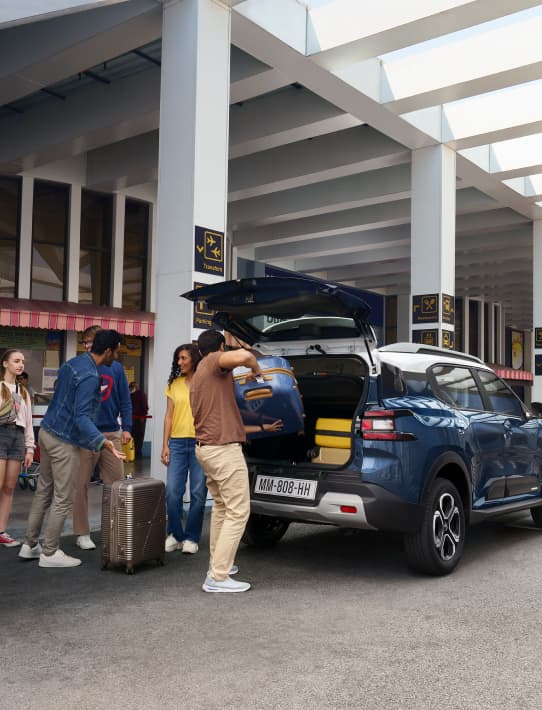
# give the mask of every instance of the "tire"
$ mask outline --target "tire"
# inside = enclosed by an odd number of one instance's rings
[[[530,509],[531,516],[536,527],[541,528],[542,528],[542,506],[540,507],[534,507]]]
[[[465,514],[461,498],[455,486],[447,480],[437,478],[431,487],[426,499],[422,525],[416,533],[404,536],[404,543],[408,564],[414,570],[427,574],[438,576],[449,574],[455,569],[462,556],[466,532]]]
[[[249,519],[242,540],[246,545],[254,547],[270,547],[280,540],[286,532],[289,526],[289,521],[283,519],[260,515],[252,514]]]

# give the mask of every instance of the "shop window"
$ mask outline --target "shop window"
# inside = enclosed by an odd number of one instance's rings
[[[113,196],[94,192],[83,189],[81,207],[80,268],[79,293],[79,302],[97,305],[108,305],[110,301],[113,208]]]
[[[68,236],[70,188],[66,185],[42,181],[35,181],[34,186],[32,266],[31,298],[42,299],[54,301],[60,301],[65,300],[65,290],[66,280],[65,275],[67,261],[66,257]]]
[[[29,384],[34,394],[34,402],[35,406],[48,404],[53,393],[58,372],[64,356],[64,332],[22,328],[0,327],[0,353],[9,348],[19,349],[25,357],[25,370],[29,376]]]
[[[147,270],[149,240],[150,204],[145,202],[126,198],[125,216],[124,262],[123,269],[123,284],[122,307],[131,310],[146,310]]]
[[[469,354],[479,357],[480,352],[479,325],[480,323],[480,303],[475,300],[469,300],[468,307],[469,305]]]
[[[455,323],[454,327],[455,343],[455,349],[462,352],[464,350],[463,327],[463,320],[464,322],[463,314],[464,302],[462,298],[455,298]]]
[[[0,177],[0,297],[12,298],[16,296],[18,259],[18,252],[20,225],[21,178]]]

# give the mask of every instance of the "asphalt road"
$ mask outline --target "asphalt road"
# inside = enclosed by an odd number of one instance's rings
[[[240,577],[254,583],[249,593],[210,595],[200,591],[207,564],[207,531],[199,555],[169,554],[164,568],[147,565],[131,577],[120,571],[100,571],[98,552],[83,552],[85,563],[79,568],[64,570],[38,569],[36,562],[18,562],[15,550],[0,549],[0,655],[2,666],[0,702],[1,710],[174,709],[242,708],[247,710],[333,708],[424,710],[521,709],[539,710],[542,706],[541,642],[542,536],[525,515],[514,524],[485,523],[472,529],[462,564],[451,577],[433,578],[414,575],[406,567],[399,536],[371,533],[346,534],[333,528],[293,525],[279,545],[266,551],[242,547],[238,557]],[[74,553],[72,537],[63,539],[63,548]]]

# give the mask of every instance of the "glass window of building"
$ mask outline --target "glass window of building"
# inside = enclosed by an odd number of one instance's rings
[[[0,177],[0,297],[12,298],[16,296],[19,235],[20,227],[20,214],[21,182],[20,178]]]
[[[68,185],[35,180],[34,187],[32,267],[31,298],[55,301],[61,301],[65,299],[65,276],[67,260],[66,258],[68,235],[70,190]]]
[[[40,405],[46,405],[52,396],[59,368],[64,358],[64,339],[65,333],[60,331],[50,331],[36,328],[0,327],[0,353],[9,348],[19,349],[25,357],[25,370],[29,376],[29,383],[34,399],[34,411],[37,415],[45,410],[35,409]]]
[[[110,301],[112,236],[113,224],[113,196],[86,190],[82,190],[81,215],[80,262],[79,302],[97,305],[108,305]]]
[[[148,244],[149,240],[150,207],[149,203],[131,199],[126,199],[124,253],[123,282],[122,308],[134,310],[146,310]]]

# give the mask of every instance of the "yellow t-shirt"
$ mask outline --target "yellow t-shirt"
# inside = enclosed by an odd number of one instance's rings
[[[194,422],[189,397],[189,388],[187,385],[185,377],[180,376],[173,380],[170,386],[165,389],[165,393],[173,402],[174,408],[170,438],[195,438]]]

